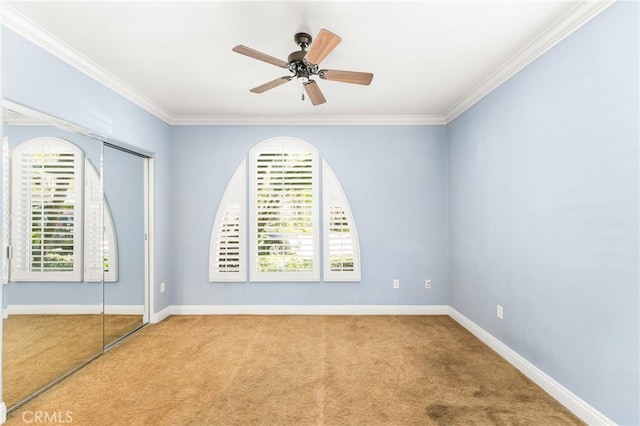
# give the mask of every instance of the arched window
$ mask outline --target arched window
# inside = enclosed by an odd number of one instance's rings
[[[118,282],[118,263],[116,234],[110,209],[103,193],[99,173],[90,161],[85,158],[85,183],[84,204],[85,208],[84,215],[84,281],[91,282],[103,281],[108,282]]]
[[[45,137],[32,139],[19,145],[11,152],[12,162],[11,196],[10,275],[11,281],[101,281],[104,277],[106,281],[117,281],[117,258],[115,232],[108,207],[104,200],[98,172],[84,156],[82,150],[72,143],[61,139]],[[108,249],[103,252],[101,244]]]
[[[351,210],[343,190],[337,178],[327,163],[323,160],[323,205],[324,281],[360,281],[360,261],[358,235]]]
[[[217,212],[211,237],[209,267],[209,281],[246,281],[245,264],[249,261],[250,281],[320,281],[320,245],[324,245],[324,281],[360,281],[360,262],[357,233],[351,210],[336,176],[324,161],[322,167],[324,178],[320,179],[319,154],[313,146],[301,140],[290,138],[274,138],[256,145],[249,153],[249,171],[245,171],[245,161],[237,169],[227,187]],[[245,230],[249,228],[249,254],[245,253]],[[321,206],[324,232],[320,233]],[[248,209],[244,200],[248,198]],[[248,186],[245,181],[247,173]]]
[[[244,160],[234,174],[227,186],[216,216],[210,243],[210,250],[211,258],[209,268],[209,280],[223,282],[246,281],[245,264],[245,232],[246,210],[246,166]]]

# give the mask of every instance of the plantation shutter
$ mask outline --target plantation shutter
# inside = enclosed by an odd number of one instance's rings
[[[227,186],[216,215],[212,232],[210,243],[209,282],[235,282],[246,281],[245,235],[246,187],[246,162],[243,161],[232,177]]]
[[[11,279],[15,281],[82,281],[82,212],[83,152],[71,143],[55,138],[37,138],[22,144],[14,150],[12,160],[12,248]]]
[[[318,213],[317,151],[312,147],[304,142],[291,139],[275,139],[259,145],[251,151],[251,194],[252,206],[251,210],[252,236],[251,281],[319,281],[318,256]]]
[[[343,190],[337,178],[327,163],[323,160],[323,217],[324,281],[360,281],[360,266],[359,245],[357,233],[351,210]]]
[[[85,160],[85,184],[84,203],[85,207],[84,240],[84,282],[97,282],[101,281],[110,282],[117,281],[117,248],[113,223],[108,205],[104,197],[99,173],[90,161]]]

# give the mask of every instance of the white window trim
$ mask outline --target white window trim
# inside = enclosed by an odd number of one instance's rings
[[[323,197],[323,281],[361,281],[361,270],[358,235],[355,223],[348,200],[339,181],[327,162],[323,159],[322,164],[322,173],[323,185],[322,185]],[[343,211],[347,219],[352,242],[354,269],[353,271],[331,271],[330,239],[331,205],[339,204]]]
[[[287,137],[280,137],[267,140],[253,147],[249,154],[249,198],[250,206],[249,210],[250,230],[250,282],[320,282],[320,259],[319,242],[320,238],[319,219],[319,206],[320,202],[319,191],[319,181],[318,151],[311,145],[301,140]],[[310,152],[312,156],[312,206],[313,264],[310,272],[262,272],[258,270],[258,254],[257,245],[258,237],[257,214],[257,158],[264,153],[277,151],[285,152]]]
[[[225,189],[224,194],[217,211],[210,240],[209,257],[209,282],[246,282],[246,161],[243,161],[234,174]],[[237,212],[239,223],[239,270],[231,272],[229,271],[221,271],[218,269],[220,248],[218,244],[222,237],[221,233],[225,219],[230,211]]]

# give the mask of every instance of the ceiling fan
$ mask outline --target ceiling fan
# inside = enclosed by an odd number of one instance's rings
[[[342,40],[339,36],[323,28],[312,45],[312,37],[308,34],[303,32],[295,34],[294,41],[300,47],[300,51],[295,51],[290,54],[286,62],[243,45],[235,46],[232,50],[243,55],[289,70],[293,74],[281,77],[250,89],[251,92],[260,94],[290,81],[294,78],[302,79],[305,91],[314,106],[327,102],[316,81],[311,78],[317,76],[322,79],[364,85],[369,85],[373,77],[372,73],[324,69],[319,69],[319,64]],[[302,97],[304,101],[304,92]]]

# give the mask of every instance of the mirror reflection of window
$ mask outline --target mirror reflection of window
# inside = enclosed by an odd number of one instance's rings
[[[89,160],[84,158],[82,150],[72,143],[58,138],[34,138],[19,145],[12,152],[12,188],[11,214],[12,220],[10,241],[11,265],[10,279],[14,281],[69,282],[97,282],[103,280],[103,272],[107,281],[117,281],[117,246],[111,213],[103,196],[99,174]]]
[[[82,240],[82,170],[84,157],[82,151],[70,142],[55,138],[36,138],[23,143],[14,149],[12,154],[12,191],[11,280],[16,281],[82,281],[82,260],[81,256]]]
[[[103,351],[102,276],[90,283],[84,250],[91,245],[102,246],[102,222],[104,213],[100,211],[96,223],[97,231],[92,233],[87,215],[90,211],[85,204],[90,199],[103,205],[101,177],[93,188],[87,188],[87,170],[102,163],[102,141],[86,135],[79,129],[18,105],[6,101],[3,116],[3,187],[3,251],[5,258],[3,274],[3,333],[2,380],[3,399],[9,411],[62,376],[81,366]]]

